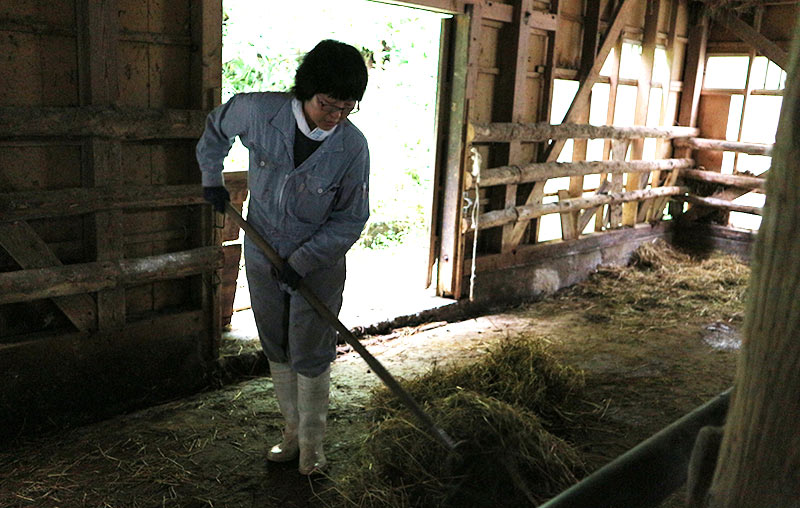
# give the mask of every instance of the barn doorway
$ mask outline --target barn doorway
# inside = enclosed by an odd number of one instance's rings
[[[435,288],[426,287],[429,252],[435,154],[436,105],[442,23],[449,15],[365,0],[345,0],[333,3],[325,0],[298,0],[288,3],[255,3],[242,0],[223,0],[223,103],[238,92],[289,90],[300,57],[322,39],[329,38],[340,40],[360,49],[369,66],[369,82],[359,113],[350,118],[368,138],[371,156],[370,198],[371,217],[360,240],[347,255],[348,269],[341,320],[347,327],[366,326],[448,304],[454,301],[435,297]],[[249,301],[246,278],[242,269],[238,277],[227,337],[236,341],[257,337]],[[247,171],[248,151],[237,141],[225,162],[225,173]],[[242,242],[241,238],[228,243]]]

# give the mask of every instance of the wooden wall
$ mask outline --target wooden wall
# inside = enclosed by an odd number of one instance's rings
[[[781,62],[791,29],[787,21],[767,29],[766,21],[782,13],[791,20],[798,4],[760,7],[759,12],[712,13],[704,2],[685,0],[614,0],[591,2],[580,0],[447,1],[423,0],[410,2],[448,10],[456,15],[445,31],[444,60],[441,71],[437,170],[430,275],[441,295],[492,299],[497,278],[518,281],[516,294],[541,293],[520,275],[544,258],[563,256],[562,242],[582,242],[596,245],[601,260],[605,243],[584,237],[620,231],[618,239],[643,237],[640,230],[683,214],[685,200],[696,211],[718,203],[689,196],[681,171],[722,158],[716,150],[673,148],[672,139],[692,137],[725,138],[725,127],[710,112],[717,112],[720,99],[702,94],[706,55],[723,48],[766,55]],[[563,118],[553,118],[554,97],[571,85],[576,92]],[[549,129],[549,123],[620,126],[632,130]],[[624,72],[623,50],[636,47],[642,56],[634,74]],[[599,164],[584,164],[590,157],[587,144],[596,139],[604,140]],[[585,276],[596,266],[590,259],[577,268]],[[554,218],[559,237],[541,235],[544,223],[551,232]],[[658,79],[659,64],[667,79]],[[657,161],[658,167],[642,165],[647,161]],[[486,289],[477,295],[472,292],[481,285]],[[490,176],[482,186],[479,175]],[[739,42],[729,41],[733,32]]]
[[[105,412],[202,385],[217,355],[219,311],[214,270],[221,264],[222,252],[215,246],[211,212],[202,202],[194,150],[207,111],[219,101],[221,64],[221,1],[92,0],[28,0],[0,5],[0,50],[4,64],[0,74],[0,296],[0,424],[35,426],[47,415],[65,412]]]

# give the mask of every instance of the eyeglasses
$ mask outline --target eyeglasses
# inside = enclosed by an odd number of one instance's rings
[[[359,104],[357,100],[353,106],[338,107],[321,99],[317,94],[316,98],[323,112],[327,114],[333,114],[339,112],[344,116],[345,116],[357,113],[359,110]]]

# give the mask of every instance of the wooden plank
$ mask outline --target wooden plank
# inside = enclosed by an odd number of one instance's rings
[[[0,222],[0,244],[19,265],[23,269],[36,269],[62,265],[61,262],[30,226],[27,222],[19,221],[15,222]],[[95,329],[96,318],[95,301],[88,295],[80,294],[69,296],[61,296],[53,299],[54,303],[59,307],[80,332]]]
[[[111,108],[104,106],[91,106],[81,108],[59,107],[32,108],[26,107],[0,107],[0,139],[38,137],[60,137],[93,136],[130,140],[163,139],[196,139],[202,134],[207,112],[202,110],[172,110],[129,108]]]
[[[221,268],[224,261],[224,255],[221,247],[203,247],[191,250],[132,259],[126,259],[30,269],[0,273],[0,304],[3,304],[87,293],[129,285],[144,284],[164,280],[185,277]]]
[[[644,22],[644,30],[637,88],[637,96],[634,115],[634,125],[646,125],[649,107],[649,103],[654,61],[659,14],[661,6],[661,0],[646,1],[646,10]],[[628,202],[623,205],[623,225],[630,226],[636,224],[639,203],[635,202]],[[632,174],[627,176],[625,187],[627,191],[634,191],[645,187],[650,174]],[[643,158],[644,139],[638,138],[631,141],[631,160],[639,160]]]
[[[119,93],[117,60],[116,56],[119,37],[118,8],[115,0],[94,1],[83,0],[78,3],[78,10],[80,33],[79,48],[79,68],[83,76],[81,87],[81,105],[102,105],[113,104]]]
[[[645,137],[672,139],[676,138],[691,137],[699,134],[699,130],[693,127],[671,126],[650,127],[644,126],[624,126],[606,125],[602,126],[566,122],[561,124],[553,125],[547,122],[531,123],[498,122],[494,123],[480,123],[470,122],[467,128],[472,143],[504,142],[517,141],[529,142],[544,141],[555,139],[559,140],[572,139],[595,139],[599,138],[614,139],[633,139]],[[555,158],[546,160],[551,162]]]
[[[122,217],[122,209],[114,210],[98,210],[90,222],[87,236],[90,240],[97,261],[112,261],[124,257]],[[86,180],[94,186],[120,186],[122,182],[121,146],[120,142],[92,139],[89,143],[89,154],[86,170],[87,176]],[[126,319],[125,314],[125,289],[109,289],[97,293],[98,330],[117,329],[124,327]]]
[[[609,204],[617,204],[649,198],[680,195],[688,192],[688,188],[677,186],[664,186],[654,189],[645,189],[620,193],[610,192],[589,197],[568,199],[556,202],[532,206],[524,205],[509,209],[486,212],[479,217],[479,229],[495,227],[511,222],[541,217],[542,215],[588,209],[597,206]],[[474,230],[474,225],[465,220],[463,227],[465,231]]]
[[[689,148],[700,150],[729,151],[754,155],[763,155],[770,156],[774,145],[768,144],[729,141],[721,139],[713,139],[689,137],[690,138],[678,138],[673,142],[675,146]]]
[[[434,269],[437,265],[440,252],[442,223],[441,218],[442,212],[441,207],[443,192],[445,160],[442,155],[447,155],[449,130],[441,127],[450,126],[450,94],[452,86],[450,68],[450,63],[452,56],[452,46],[455,19],[446,19],[441,21],[440,44],[441,51],[438,68],[437,92],[435,118],[436,118],[435,127],[436,155],[434,169],[430,224],[428,267],[426,281],[426,287],[430,287],[434,281]]]
[[[121,340],[126,341],[139,339],[153,335],[153,330],[158,330],[160,335],[167,338],[178,337],[196,334],[203,329],[202,319],[204,311],[198,310],[187,311],[165,314],[129,323],[124,329],[102,332],[90,332],[60,333],[56,335],[46,333],[26,335],[23,340],[0,344],[0,352],[31,347],[35,347],[50,343],[58,343],[68,345],[78,343],[85,344],[92,343],[96,346],[117,342]]]
[[[714,19],[720,22],[734,35],[738,37],[779,66],[784,70],[788,69],[789,59],[789,53],[763,35],[751,25],[741,20],[736,14],[729,10],[722,10],[716,14]]]
[[[595,174],[633,172],[663,171],[695,167],[694,159],[662,159],[653,161],[626,161],[622,160],[606,161],[582,161],[570,163],[552,162],[504,166],[481,170],[481,187],[497,185],[517,184],[545,180],[553,178],[581,176]],[[466,187],[472,187],[471,177],[466,175]]]
[[[201,185],[166,185],[162,186],[134,186],[79,188],[45,191],[28,191],[0,193],[0,221],[28,220],[42,218],[75,216],[105,210],[168,207],[204,204]]]
[[[655,237],[662,238],[673,230],[674,226],[673,222],[664,222],[653,226],[640,224],[634,227],[585,236],[578,241],[571,241],[567,242],[559,240],[551,241],[533,245],[522,245],[514,252],[482,256],[477,259],[477,272],[485,273],[497,270],[504,270],[512,266],[522,266],[548,259],[567,258],[609,247],[617,246],[631,240],[642,241],[647,241]]]

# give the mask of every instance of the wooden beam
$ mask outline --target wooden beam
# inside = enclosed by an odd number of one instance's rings
[[[62,265],[62,263],[27,222],[17,221],[15,222],[0,222],[0,244],[19,265],[23,269],[36,269]],[[88,295],[80,294],[69,296],[62,296],[54,298],[54,302],[79,331],[88,331],[95,328],[96,320],[95,301]]]
[[[715,139],[689,137],[687,138],[678,138],[672,143],[677,147],[691,148],[697,150],[729,151],[754,155],[763,155],[770,156],[774,145],[757,143],[739,142]]]
[[[663,196],[673,196],[687,193],[689,188],[676,186],[665,186],[654,189],[645,189],[621,193],[611,192],[583,198],[574,198],[551,203],[532,206],[524,205],[509,209],[486,212],[479,217],[479,229],[495,227],[511,222],[516,222],[528,220],[548,214],[588,209],[601,205],[622,203]],[[466,220],[463,225],[465,231],[473,230],[475,225]]]
[[[0,139],[39,137],[59,137],[94,136],[126,140],[167,139],[196,139],[203,133],[207,111],[199,110],[152,110],[136,108],[113,108],[105,106],[92,106],[79,108],[69,107],[11,107],[0,107]]]
[[[50,217],[62,217],[80,215],[105,210],[166,207],[204,204],[201,185],[134,186],[78,188],[44,191],[24,191],[5,193],[0,193],[0,221],[29,220]]]
[[[723,10],[716,15],[714,19],[719,21],[734,35],[735,35],[782,68],[783,70],[787,69],[789,62],[789,57],[788,52],[784,50],[772,41],[767,38],[752,26],[742,20],[734,13],[728,10]]]
[[[691,195],[681,196],[677,198],[696,205],[713,208],[752,214],[759,215],[763,215],[763,208],[759,207],[737,204],[726,200],[709,197],[705,197]]]
[[[158,255],[141,258],[67,265],[54,267],[31,269],[0,273],[0,304],[4,304],[88,293],[114,288],[150,283],[158,281],[185,277],[221,268],[224,261],[224,254],[221,247],[204,247],[191,250]]]
[[[681,172],[681,177],[701,181],[746,189],[758,189],[763,190],[765,187],[765,178],[724,174],[712,171],[705,171],[694,169],[686,169]]]
[[[503,166],[481,170],[481,187],[526,183],[554,178],[582,176],[601,173],[616,173],[662,171],[690,168],[694,167],[695,163],[693,159],[663,159],[652,161],[626,161],[622,160],[604,161],[582,161],[569,163],[553,162]],[[472,187],[471,175],[467,174],[467,187]]]
[[[471,122],[468,126],[468,135],[473,143],[505,142],[516,141],[528,142],[547,141],[553,139],[561,140],[572,139],[594,139],[598,138],[615,139],[632,139],[648,137],[669,139],[695,136],[699,133],[698,129],[692,127],[670,126],[657,127],[635,126],[617,126],[611,125],[599,126],[587,124],[565,123],[554,125],[545,122],[537,123],[506,123],[502,122],[492,123],[477,123]]]
[[[709,198],[716,200],[719,200],[731,202],[737,198],[754,191],[749,188],[729,187],[713,193]],[[696,206],[691,208],[683,215],[683,219],[688,220],[696,220],[714,211],[713,208],[709,207]],[[762,178],[766,178],[769,172],[768,170],[760,175]]]

